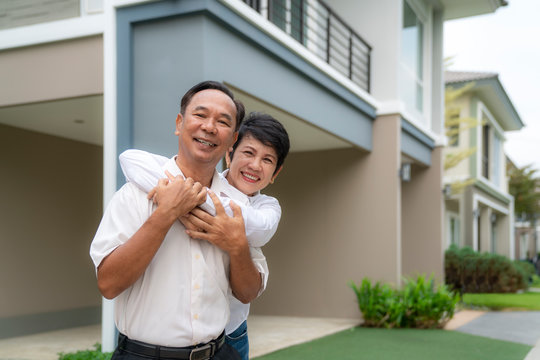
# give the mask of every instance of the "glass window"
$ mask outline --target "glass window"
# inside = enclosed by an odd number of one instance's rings
[[[497,186],[501,186],[502,160],[502,140],[495,134],[493,141],[493,166],[492,179],[493,183]]]
[[[453,244],[459,246],[460,240],[459,242],[460,232],[460,224],[459,219],[458,217],[454,215],[450,215],[449,222],[449,242],[451,246]]]
[[[489,154],[490,142],[490,128],[487,124],[482,126],[482,150],[481,155],[482,173],[483,177],[490,180],[490,174],[489,170],[490,170],[489,162],[490,158]]]
[[[401,90],[401,98],[407,105],[421,113],[423,112],[423,57],[424,47],[423,43],[424,31],[423,24],[408,3],[404,0],[402,37],[401,52],[401,58],[402,70],[400,84]]]

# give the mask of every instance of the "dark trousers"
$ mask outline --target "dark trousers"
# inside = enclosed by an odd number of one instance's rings
[[[225,343],[215,354],[211,359],[214,360],[241,360],[241,358],[237,351],[232,347],[229,344]],[[111,360],[141,360],[158,359],[155,358],[129,353],[117,347],[112,356]],[[159,360],[166,360],[168,359],[162,358]]]

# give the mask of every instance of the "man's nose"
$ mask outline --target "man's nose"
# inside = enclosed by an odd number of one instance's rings
[[[211,118],[208,118],[202,125],[202,129],[207,132],[213,134],[215,134],[217,130],[216,123],[215,119]]]

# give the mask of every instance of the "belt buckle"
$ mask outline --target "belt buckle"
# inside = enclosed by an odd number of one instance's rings
[[[190,354],[189,360],[205,360],[209,359],[212,355],[212,345],[210,344],[206,344],[206,345],[193,349]]]

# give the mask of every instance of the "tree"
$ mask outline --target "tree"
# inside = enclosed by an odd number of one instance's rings
[[[509,193],[514,196],[515,202],[514,207],[515,213],[520,220],[527,221],[534,221],[540,216],[540,179],[536,178],[537,169],[533,169],[531,164],[520,168],[512,166],[508,166],[507,171],[509,178]]]

